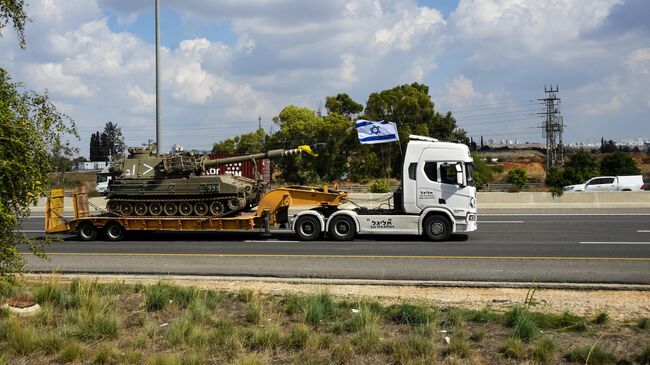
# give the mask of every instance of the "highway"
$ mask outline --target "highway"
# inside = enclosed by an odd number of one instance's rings
[[[359,237],[352,242],[319,241],[315,242],[299,242],[292,234],[279,232],[266,239],[252,233],[227,233],[153,232],[130,234],[121,242],[80,242],[74,237],[66,237],[63,242],[50,245],[45,249],[51,261],[44,261],[26,253],[29,271],[39,272],[128,273],[150,274],[215,275],[403,280],[545,282],[650,284],[650,212],[646,209],[622,213],[601,213],[597,210],[587,213],[565,213],[561,210],[551,213],[504,214],[499,212],[479,213],[479,230],[467,236],[456,236],[450,242],[434,243],[412,236]],[[43,236],[43,218],[37,215],[23,222],[24,231],[34,237]]]

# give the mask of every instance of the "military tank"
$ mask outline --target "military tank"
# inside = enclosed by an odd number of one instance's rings
[[[219,217],[231,215],[248,207],[256,205],[267,188],[256,169],[256,180],[240,176],[228,175],[207,176],[202,174],[209,168],[237,162],[252,161],[269,158],[273,159],[305,152],[316,155],[309,146],[301,146],[295,149],[284,150],[280,149],[254,154],[215,159],[204,156],[200,157],[184,152],[161,155],[154,153],[152,148],[132,147],[128,149],[128,157],[118,160],[109,167],[109,172],[114,176],[110,182],[106,208],[113,214],[121,216],[210,216]]]

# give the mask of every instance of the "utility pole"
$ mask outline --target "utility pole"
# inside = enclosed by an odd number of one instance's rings
[[[550,168],[563,164],[564,155],[562,138],[562,134],[564,126],[563,121],[563,117],[560,115],[559,106],[561,99],[556,96],[559,89],[557,85],[548,87],[545,85],[546,98],[537,100],[543,101],[545,106],[545,112],[540,114],[544,115],[544,121],[542,126],[543,134],[546,139],[546,168],[547,172]]]
[[[262,128],[261,125],[261,115],[259,115],[258,118],[258,130]]]
[[[160,31],[159,20],[160,16],[159,11],[159,0],[155,0],[155,41],[156,45],[155,56],[155,66],[156,74],[155,78],[156,100],[156,150],[158,154],[162,154],[163,150],[161,128],[161,108],[159,80],[160,78],[160,56],[159,52],[160,46]]]

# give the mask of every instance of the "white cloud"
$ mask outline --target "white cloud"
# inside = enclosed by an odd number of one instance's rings
[[[85,98],[94,95],[90,88],[82,83],[79,77],[65,74],[61,64],[47,63],[45,64],[29,64],[24,66],[25,74],[28,75],[28,81],[33,84],[48,85],[47,87],[51,93],[69,97],[81,97]]]

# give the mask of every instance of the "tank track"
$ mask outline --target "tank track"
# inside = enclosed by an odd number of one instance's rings
[[[124,217],[165,217],[169,218],[198,217],[224,217],[242,211],[246,206],[246,200],[233,195],[234,196],[224,196],[209,198],[182,198],[174,199],[166,198],[152,199],[140,197],[126,198],[112,198],[108,200],[106,207],[109,212],[116,215]]]

